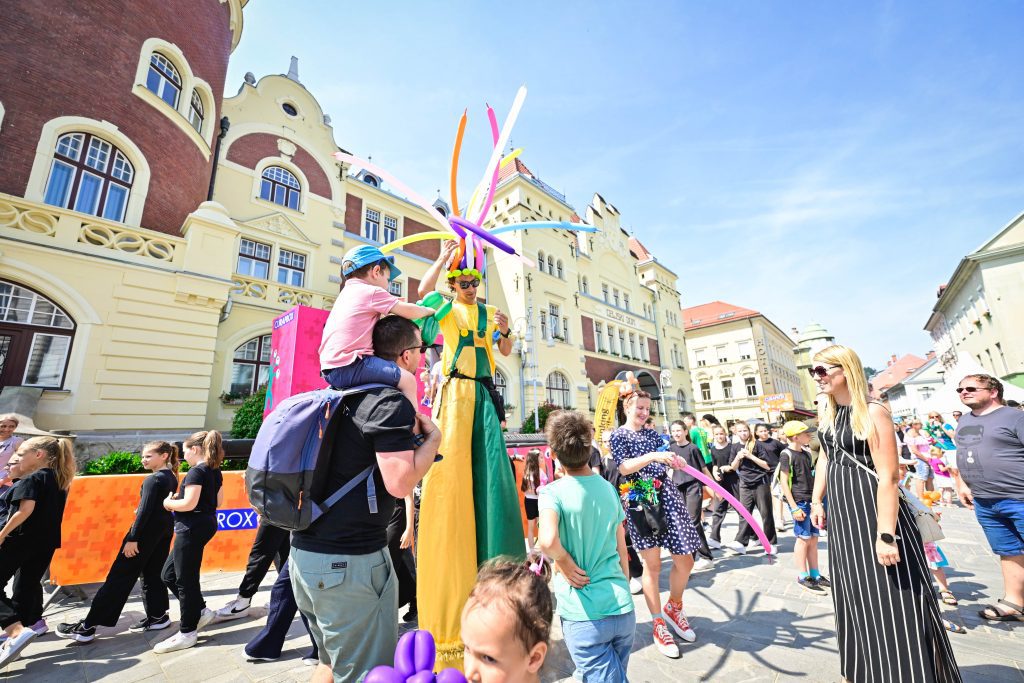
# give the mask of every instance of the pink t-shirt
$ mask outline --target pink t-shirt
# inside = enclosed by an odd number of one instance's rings
[[[357,279],[350,279],[344,286],[334,304],[326,322],[319,351],[321,369],[325,370],[348,366],[360,358],[373,355],[372,334],[376,322],[384,315],[388,314],[400,299],[381,288]]]

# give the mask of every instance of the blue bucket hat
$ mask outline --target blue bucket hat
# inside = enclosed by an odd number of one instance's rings
[[[394,264],[394,256],[383,254],[378,247],[368,245],[361,245],[348,251],[343,258],[344,267],[343,276],[349,276],[355,271],[367,265],[374,264],[380,261],[387,261],[389,268],[389,281],[392,281],[401,274],[401,270]]]

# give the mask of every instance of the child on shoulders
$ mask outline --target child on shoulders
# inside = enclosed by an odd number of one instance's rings
[[[393,362],[380,359],[373,355],[372,335],[375,324],[383,315],[394,314],[411,320],[433,315],[434,309],[405,302],[387,291],[387,285],[402,272],[394,265],[394,256],[386,256],[375,246],[363,245],[352,249],[344,256],[342,265],[343,287],[333,306],[326,322],[319,351],[322,377],[335,389],[344,389],[372,383],[386,384],[397,387],[415,407],[417,403],[416,377],[411,373],[401,369]]]
[[[554,455],[565,468],[566,476],[544,487],[539,496],[540,525],[538,546],[560,570],[553,583],[565,642],[582,681],[624,681],[635,628],[635,613],[628,581],[628,559],[623,521],[624,513],[617,491],[603,478],[595,474],[589,464],[593,425],[583,414],[576,411],[560,411],[549,418],[546,428],[547,440]]]
[[[783,425],[783,432],[789,441],[789,446],[780,452],[779,481],[784,497],[794,521],[793,532],[796,538],[794,554],[798,572],[798,584],[811,592],[822,594],[831,585],[828,579],[820,573],[818,562],[818,538],[821,532],[811,521],[811,496],[814,486],[814,464],[808,447],[813,437],[806,423],[790,420]]]

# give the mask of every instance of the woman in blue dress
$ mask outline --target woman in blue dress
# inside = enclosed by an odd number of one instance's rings
[[[620,474],[630,483],[645,480],[657,482],[666,528],[658,535],[642,535],[627,512],[627,527],[633,546],[640,556],[644,569],[641,581],[646,602],[654,621],[654,642],[659,652],[668,657],[679,658],[679,650],[665,622],[686,642],[694,642],[696,638],[683,609],[682,598],[694,563],[693,554],[699,547],[699,538],[692,520],[667,471],[667,467],[674,464],[675,455],[661,450],[665,444],[658,432],[644,426],[650,414],[651,396],[633,384],[626,384],[628,391],[620,397],[625,423],[611,434],[609,446]],[[659,588],[662,548],[669,550],[672,557],[669,600],[662,610]]]

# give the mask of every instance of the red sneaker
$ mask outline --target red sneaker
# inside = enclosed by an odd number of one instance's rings
[[[655,646],[660,653],[667,657],[674,658],[679,658],[680,654],[679,650],[664,620],[660,617],[654,619],[654,634],[653,638]]]
[[[689,643],[695,642],[696,638],[696,634],[690,626],[686,615],[681,606],[677,607],[671,602],[667,602],[663,609],[663,612],[667,621],[679,637]]]

